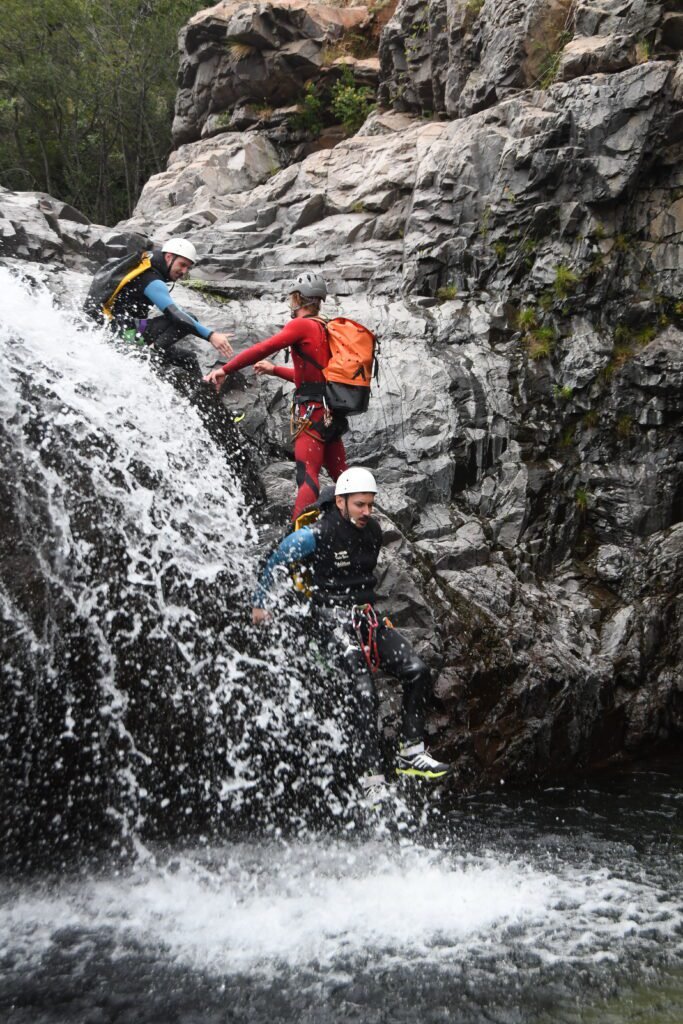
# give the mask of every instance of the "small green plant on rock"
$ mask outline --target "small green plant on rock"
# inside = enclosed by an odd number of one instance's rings
[[[626,253],[630,251],[632,247],[632,242],[629,236],[625,233],[621,233],[616,235],[614,239],[613,250],[618,253]]]
[[[535,361],[548,357],[553,349],[555,340],[555,329],[551,326],[540,326],[538,314],[534,307],[524,307],[517,314],[516,323],[523,336],[523,342],[526,348],[529,358]]]
[[[521,331],[527,332],[538,327],[538,319],[536,310],[532,307],[524,307],[518,312],[517,322],[518,326]]]
[[[499,261],[503,261],[507,254],[507,245],[502,241],[498,241],[494,244],[493,248],[496,256]]]
[[[191,289],[201,294],[205,297],[219,304],[228,304],[231,300],[229,297],[216,290],[210,283],[202,280],[192,279],[187,279],[183,282],[183,286]]]
[[[489,223],[492,211],[490,204],[485,209],[480,223],[479,232],[480,237],[485,238],[487,237],[489,229]]]
[[[657,336],[657,327],[653,325],[647,325],[634,333],[634,340],[639,346],[644,347],[650,343]],[[666,326],[666,324],[662,324],[661,326]]]
[[[587,429],[593,429],[598,425],[599,419],[599,412],[595,409],[591,409],[583,416],[583,426]]]
[[[636,59],[637,63],[645,63],[650,59],[651,53],[651,46],[648,40],[642,39],[636,43]]]
[[[552,327],[547,326],[538,328],[530,332],[526,338],[526,345],[529,358],[536,361],[549,357],[554,346],[555,337],[555,333]]]
[[[586,488],[578,487],[575,493],[575,503],[578,510],[582,513],[586,511],[588,507],[588,492]]]
[[[601,376],[605,381],[609,381],[614,375],[619,370],[633,357],[633,349],[631,344],[616,344],[613,349],[611,358],[601,372]]]
[[[567,401],[573,397],[573,388],[568,385],[561,386],[557,384],[554,389],[554,393],[557,398]]]
[[[567,43],[572,39],[572,33],[566,30],[559,33],[555,41],[553,50],[546,52],[541,61],[539,71],[538,85],[540,89],[545,90],[549,88],[555,81],[559,68],[562,52]]]
[[[309,81],[305,87],[304,97],[298,106],[298,111],[292,120],[292,126],[295,131],[302,131],[316,138],[320,135],[323,125],[323,103],[316,91],[315,85]]]
[[[343,67],[341,79],[334,85],[331,94],[330,110],[348,134],[353,134],[357,132],[373,109],[372,92],[368,87],[357,87],[354,82],[353,76],[348,67]]]
[[[575,438],[575,428],[572,426],[568,426],[563,432],[560,438],[559,445],[565,449],[570,447],[573,445]]]
[[[556,266],[554,283],[553,285],[556,296],[560,299],[566,299],[576,288],[580,281],[580,277],[565,265],[560,265]]]
[[[464,11],[463,28],[467,31],[471,30],[480,13],[484,3],[484,0],[467,0]]]
[[[456,298],[457,294],[457,288],[453,283],[439,288],[436,293],[436,298],[440,300],[441,302],[450,301]]]

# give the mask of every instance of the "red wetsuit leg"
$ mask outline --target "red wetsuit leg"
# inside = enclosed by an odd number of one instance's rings
[[[331,442],[325,444],[324,465],[332,480],[336,481],[341,473],[348,469],[346,457],[345,447],[342,438],[338,438]]]
[[[296,501],[292,515],[292,520],[296,519],[306,507],[316,501],[319,493],[319,476],[325,454],[325,446],[323,441],[308,431],[302,431],[296,439],[294,446],[294,452],[296,464],[296,479],[298,490]]]

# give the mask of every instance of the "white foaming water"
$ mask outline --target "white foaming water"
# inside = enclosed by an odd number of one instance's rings
[[[646,881],[633,882],[604,868],[585,870],[557,863],[546,869],[501,855],[455,856],[410,845],[395,850],[376,842],[357,846],[314,843],[281,848],[239,846],[179,857],[168,869],[62,888],[58,896],[40,897],[35,891],[9,895],[0,911],[0,933],[5,950],[31,961],[45,951],[61,928],[112,930],[122,943],[132,939],[158,951],[160,958],[223,976],[246,972],[273,976],[284,969],[382,969],[392,965],[427,963],[447,969],[465,961],[485,965],[495,956],[498,970],[515,970],[510,961],[521,956],[537,963],[593,963],[667,945],[680,951],[683,914],[673,898]]]
[[[146,357],[136,358],[135,350],[116,342],[107,331],[87,325],[78,328],[74,318],[56,306],[47,288],[29,284],[0,266],[3,306],[0,321],[0,356],[4,368],[0,379],[0,412],[5,420],[22,415],[27,382],[34,391],[37,403],[42,400],[41,385],[49,386],[52,425],[69,429],[75,437],[105,444],[104,452],[88,453],[95,462],[93,482],[116,501],[140,575],[131,570],[131,582],[157,587],[149,555],[138,542],[138,537],[154,537],[154,556],[166,566],[169,562],[188,574],[188,579],[213,578],[225,564],[226,552],[219,540],[230,534],[230,558],[236,560],[255,537],[245,512],[245,499],[239,482],[219,452],[206,442],[206,434],[196,410],[169,385],[155,376]],[[74,552],[69,519],[56,477],[31,450],[26,453],[49,493],[64,557]],[[140,484],[140,465],[148,470],[155,487]],[[49,449],[50,435],[43,437],[42,448]],[[107,444],[115,431],[117,445]],[[16,430],[17,443],[22,444],[20,430]]]

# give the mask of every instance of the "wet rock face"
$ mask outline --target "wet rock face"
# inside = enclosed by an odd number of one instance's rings
[[[610,73],[631,67],[656,54],[669,58],[679,50],[680,13],[663,10],[667,5],[645,0],[590,0],[576,4],[566,0],[472,0],[402,0],[383,35],[380,48],[382,71],[380,100],[401,110],[432,116],[462,117],[486,109],[527,88],[544,88],[557,79],[568,80],[585,74]]]
[[[307,3],[300,0],[280,0],[276,3],[246,4],[232,0],[225,1],[194,16],[183,31],[180,42],[182,55],[173,136],[176,146],[237,126],[241,117],[255,124],[266,108],[283,108],[302,100],[305,83],[323,68],[326,51],[346,34],[365,27],[369,18],[366,6],[339,7]]]
[[[430,722],[434,737],[472,780],[547,776],[646,753],[679,735],[681,726],[681,530],[683,503],[681,432],[683,76],[673,45],[676,30],[671,4],[603,0],[571,6],[558,2],[411,3],[400,4],[381,37],[382,101],[392,108],[374,112],[357,135],[283,167],[282,149],[257,127],[207,137],[213,84],[181,90],[179,106],[197,97],[194,126],[164,172],[149,181],[133,218],[118,230],[163,238],[187,232],[204,256],[196,272],[204,287],[192,308],[202,320],[236,330],[238,348],[274,332],[287,318],[283,298],[295,274],[323,267],[331,295],[324,312],[350,315],[377,331],[382,343],[380,386],[366,415],[353,421],[346,437],[349,458],[376,470],[387,538],[382,587],[387,608],[422,647],[437,676]],[[245,415],[240,428],[269,449],[264,481],[274,513],[285,520],[295,492],[288,432],[290,389],[279,380],[255,379],[248,370],[227,388],[224,402]],[[225,4],[197,16],[186,30],[198,83],[217,57],[214,27],[226,38],[258,16],[255,7]],[[31,231],[46,238],[42,258],[71,260],[65,228],[53,238],[43,213]],[[287,52],[282,28],[272,53]],[[4,211],[18,201],[5,195]]]

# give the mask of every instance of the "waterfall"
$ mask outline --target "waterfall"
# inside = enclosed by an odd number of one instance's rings
[[[331,791],[330,750],[339,747],[339,729],[325,711],[313,717],[293,647],[298,642],[272,628],[260,636],[249,623],[250,599],[260,552],[247,498],[227,450],[215,444],[197,407],[158,372],[147,351],[132,349],[60,307],[43,283],[0,268],[4,307],[0,327],[0,448],[2,455],[2,531],[0,543],[0,627],[3,649],[0,776],[6,855],[46,852],[129,847],[143,836],[170,838],[236,827],[248,805],[262,823],[290,795],[289,811],[311,803],[296,773],[318,744],[324,768],[315,780],[328,814],[340,812]]]

